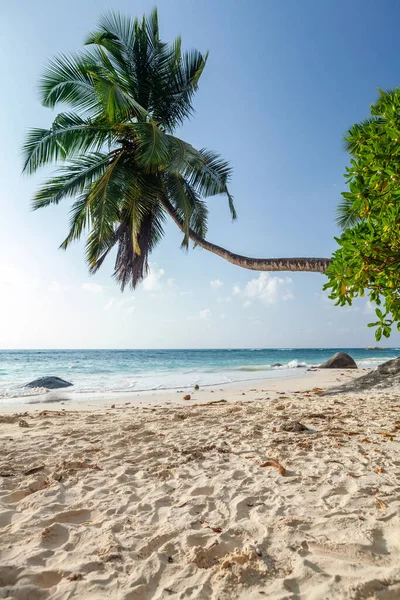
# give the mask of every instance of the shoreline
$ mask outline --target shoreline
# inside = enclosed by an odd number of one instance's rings
[[[7,403],[0,404],[0,413],[27,412],[42,410],[60,410],[64,408],[70,410],[93,410],[106,408],[113,404],[117,405],[144,406],[160,406],[186,405],[196,403],[205,403],[215,400],[225,399],[224,396],[229,396],[228,401],[244,400],[243,394],[246,394],[246,401],[252,401],[261,393],[280,393],[306,390],[312,387],[330,387],[343,383],[356,376],[361,376],[371,369],[317,369],[294,376],[259,379],[254,379],[217,385],[202,386],[196,391],[191,387],[183,387],[177,390],[162,390],[107,392],[68,392],[69,388],[48,391],[47,393],[35,396],[24,396],[7,399]],[[191,401],[182,400],[187,393],[191,395]],[[28,402],[27,398],[35,399]],[[80,400],[76,399],[80,393]]]

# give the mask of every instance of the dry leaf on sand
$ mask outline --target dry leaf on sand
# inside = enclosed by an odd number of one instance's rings
[[[277,461],[273,460],[269,460],[265,462],[261,464],[260,463],[260,467],[266,467],[270,466],[274,467],[278,469],[281,475],[285,475],[286,471],[285,467],[284,467]]]
[[[387,505],[382,501],[378,498],[376,497],[375,499],[378,506],[378,508],[382,509],[386,509],[387,507]]]

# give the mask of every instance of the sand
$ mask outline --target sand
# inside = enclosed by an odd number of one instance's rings
[[[0,504],[0,597],[19,600],[70,599],[156,600],[161,599],[329,599],[400,598],[400,390],[352,396],[322,397],[317,390],[357,375],[353,372],[320,371],[305,379],[259,382],[248,387],[197,391],[189,402],[174,394],[141,399],[142,405],[120,397],[109,405],[93,408],[90,403],[22,406],[17,417],[8,409],[0,413]]]

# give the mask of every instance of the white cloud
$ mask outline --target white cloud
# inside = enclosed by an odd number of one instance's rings
[[[135,308],[134,303],[135,299],[134,295],[130,297],[120,300],[116,303],[116,307],[118,310],[122,310],[124,313],[128,314],[134,312]]]
[[[352,305],[351,306],[347,305],[348,306],[342,307],[343,312],[357,312],[361,309],[359,307]]]
[[[368,300],[367,301],[364,308],[364,313],[370,315],[375,313],[375,311],[374,304]]]
[[[49,292],[58,293],[62,292],[66,292],[74,290],[74,286],[70,284],[62,284],[57,281],[52,281],[50,285],[47,288]]]
[[[23,291],[31,292],[39,286],[39,280],[35,278],[31,278],[28,274],[20,270],[13,266],[5,265],[0,265],[0,278],[3,294],[4,290],[9,291],[13,290],[22,292]]]
[[[110,299],[104,307],[104,310],[107,311],[111,309],[114,304],[114,300],[112,299]]]
[[[237,295],[241,293],[241,289],[239,285],[237,284],[236,283],[233,287],[233,295]]]
[[[199,317],[200,320],[209,320],[211,316],[211,310],[207,308],[207,309],[200,310]]]
[[[48,287],[48,291],[53,292],[60,292],[61,290],[61,286],[59,282],[55,281],[53,281]]]
[[[247,308],[252,305],[252,302],[248,300],[247,300],[243,303],[243,307],[246,308]]]
[[[221,304],[224,303],[228,303],[232,302],[232,300],[231,296],[227,296],[223,297],[219,296],[217,299],[217,302]]]
[[[149,268],[149,272],[142,284],[143,290],[150,292],[154,292],[160,290],[161,286],[161,282],[160,281],[163,276],[166,272],[161,268],[160,268],[155,264],[150,264]]]
[[[111,309],[117,311],[121,311],[127,314],[134,312],[135,308],[134,303],[136,297],[132,296],[116,301],[114,298],[110,299],[104,307],[105,312]]]
[[[293,299],[293,295],[291,289],[292,280],[288,277],[283,278],[271,276],[267,273],[260,273],[259,277],[249,281],[244,288],[244,295],[250,298],[257,298],[266,304],[273,304],[281,300],[286,300]]]
[[[84,290],[91,293],[102,293],[103,291],[103,286],[100,285],[95,283],[85,283],[80,287]]]
[[[213,288],[217,289],[223,286],[224,285],[222,281],[218,279],[215,279],[210,281],[210,286]]]
[[[212,313],[210,309],[206,308],[199,311],[199,315],[193,316],[186,317],[190,320],[194,320],[207,321],[211,319]]]

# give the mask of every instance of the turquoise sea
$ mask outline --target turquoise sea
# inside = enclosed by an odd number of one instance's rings
[[[46,394],[45,390],[24,388],[25,384],[41,376],[55,375],[75,384],[67,391],[84,401],[86,394],[109,392],[143,392],[151,390],[169,390],[190,388],[196,384],[201,386],[220,385],[270,378],[299,376],[311,366],[320,364],[339,350],[345,350],[354,358],[360,367],[372,368],[385,361],[400,355],[400,348],[373,350],[357,348],[319,348],[313,349],[293,348],[255,349],[138,350],[0,350],[0,398],[3,404],[21,397]]]

